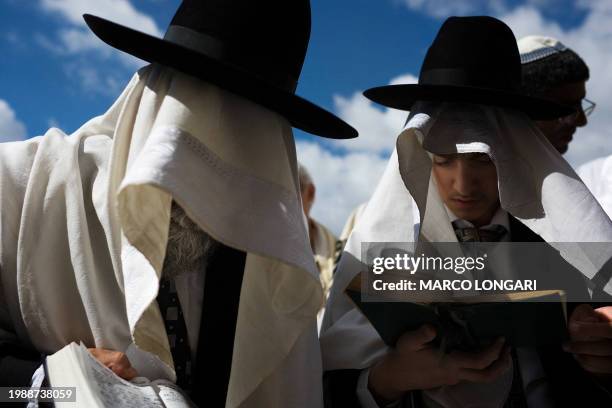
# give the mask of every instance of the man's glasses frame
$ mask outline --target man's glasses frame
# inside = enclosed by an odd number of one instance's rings
[[[586,98],[583,98],[581,102],[581,108],[584,113],[584,115],[588,117],[588,116],[592,114],[596,106],[596,103]]]
[[[559,122],[566,123],[575,121],[582,112],[586,117],[591,115],[596,107],[596,103],[586,98],[583,98],[580,103],[580,108],[574,112],[566,116],[558,118]]]

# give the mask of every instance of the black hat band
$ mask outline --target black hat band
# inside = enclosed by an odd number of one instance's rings
[[[511,91],[515,91],[519,89],[520,85],[520,79],[517,81],[510,80],[507,72],[499,71],[489,72],[486,77],[482,75],[474,76],[474,72],[459,68],[440,68],[436,69],[431,69],[421,72],[419,79],[419,85],[465,86],[503,89]]]
[[[291,92],[295,92],[298,81],[284,73],[279,73],[274,66],[265,66],[259,65],[253,68],[253,64],[247,62],[255,59],[248,56],[252,53],[243,49],[239,50],[231,49],[225,44],[219,40],[204,33],[193,30],[184,26],[170,25],[164,36],[164,40],[221,61],[226,61],[249,70],[255,70],[260,78],[284,90]],[[261,75],[264,71],[267,75]]]

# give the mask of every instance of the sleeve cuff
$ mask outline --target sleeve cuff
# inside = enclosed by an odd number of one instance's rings
[[[401,405],[401,400],[396,401],[381,407],[377,404],[374,398],[368,389],[368,385],[369,369],[362,370],[357,383],[357,388],[356,392],[358,400],[362,408],[399,408]]]

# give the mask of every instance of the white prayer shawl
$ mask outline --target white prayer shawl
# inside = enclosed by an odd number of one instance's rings
[[[612,155],[605,157],[599,158],[582,165],[577,169],[577,172],[581,178],[599,202],[608,215],[608,216],[612,218]]]
[[[166,68],[153,65],[140,70],[107,113],[91,120],[69,137],[57,129],[51,129],[42,137],[0,146],[0,217],[2,281],[13,321],[21,339],[30,339],[38,350],[51,354],[71,341],[83,340],[88,346],[133,351],[134,355],[149,356],[149,366],[164,361],[151,371],[173,379],[172,360],[163,323],[155,300],[167,242],[171,201],[176,200],[199,226],[218,241],[247,253],[238,315],[227,407],[293,406],[314,407],[322,405],[320,357],[316,331],[316,314],[322,301],[322,293],[311,252],[300,202],[295,149],[290,123],[281,116],[215,86]]]
[[[362,270],[361,242],[457,242],[447,211],[431,176],[432,162],[431,153],[443,154],[477,152],[488,154],[496,165],[501,206],[552,245],[559,249],[563,257],[590,279],[612,255],[612,246],[607,253],[592,253],[574,242],[612,242],[612,223],[574,171],[527,117],[521,113],[498,108],[475,105],[461,107],[444,103],[418,103],[414,108],[403,131],[398,136],[396,148],[378,185],[350,236],[341,259],[327,305],[320,336],[324,370],[367,368],[382,358],[389,350],[373,327],[343,292],[354,277]],[[453,387],[444,387],[426,392],[427,396],[444,406],[463,406],[474,399],[474,391],[482,400],[502,402],[506,398],[495,394],[496,387],[477,387],[476,392],[469,382]],[[465,121],[473,121],[474,127],[484,130],[477,134],[462,131]],[[512,381],[510,371],[500,382]],[[612,294],[612,286],[609,282],[604,289]]]

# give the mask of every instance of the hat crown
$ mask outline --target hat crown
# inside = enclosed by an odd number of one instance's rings
[[[214,48],[222,48],[221,52],[224,60],[277,84],[290,83],[294,89],[305,59],[310,35],[311,19],[310,4],[308,0],[184,0],[179,7],[169,27],[169,31],[178,26],[193,31],[217,42]]]
[[[419,85],[439,85],[462,86],[497,89],[509,91],[516,91],[520,89],[521,77],[521,63],[516,40],[512,31],[506,24],[494,18],[485,16],[473,17],[450,17],[444,22],[426,55],[420,72]]]

